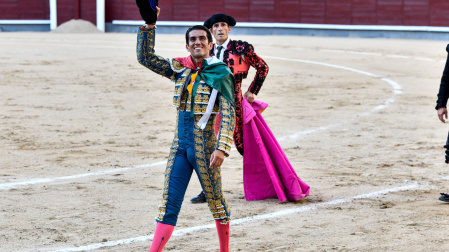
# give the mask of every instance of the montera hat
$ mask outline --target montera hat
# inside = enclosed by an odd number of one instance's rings
[[[236,24],[236,20],[231,16],[225,14],[219,13],[221,14],[216,14],[211,17],[205,21],[203,25],[209,29],[211,29],[214,24],[218,22],[224,22],[228,24],[230,26],[235,26]]]
[[[139,11],[143,20],[144,20],[146,24],[152,24],[156,22],[157,20],[157,12],[156,7],[158,4],[158,0],[136,0],[136,3],[139,9]]]

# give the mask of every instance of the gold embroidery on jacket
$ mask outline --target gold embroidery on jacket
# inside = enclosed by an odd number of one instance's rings
[[[215,220],[219,220],[224,224],[230,221],[230,210],[226,200],[223,196],[220,171],[221,167],[213,168],[209,168],[211,154],[215,151],[216,137],[214,133],[213,126],[215,123],[215,115],[211,116],[204,130],[200,130],[196,123],[202,116],[196,115],[195,118],[194,139],[195,145],[195,152],[198,170],[200,174],[201,182],[211,212]]]
[[[183,74],[176,82],[174,95],[173,100],[173,106],[177,107],[180,110],[185,110],[190,112],[191,108],[190,103],[191,99],[191,95],[186,91],[182,92],[184,82],[185,82],[187,74],[185,76],[183,72]],[[206,82],[201,81],[198,87],[197,92],[195,96],[194,107],[193,106],[194,113],[199,115],[205,113],[207,108],[211,93],[212,88],[205,83]],[[215,102],[212,112],[212,114],[218,114],[220,110],[219,103]],[[187,106],[185,109],[185,102],[187,99]],[[186,73],[188,71],[190,74],[190,69],[186,69]]]
[[[216,148],[223,151],[229,156],[233,140],[233,134],[235,126],[235,109],[231,105],[225,98],[220,95],[221,111],[221,123],[220,130],[218,138],[218,142]]]
[[[178,130],[178,121],[179,113],[177,114],[176,123],[176,128],[173,141],[170,150],[168,161],[166,166],[164,182],[163,195],[162,203],[159,207],[158,214],[156,218],[157,221],[163,221],[164,216],[166,212],[166,206],[168,199],[168,191],[170,180],[171,171],[172,171],[175,159],[176,153],[178,149],[179,145]]]

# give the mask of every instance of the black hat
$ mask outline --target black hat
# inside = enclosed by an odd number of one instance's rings
[[[156,22],[157,20],[157,12],[156,7],[158,4],[158,0],[136,0],[136,3],[139,9],[139,11],[143,20],[145,20],[146,25],[147,24],[152,24]]]
[[[225,15],[227,14],[223,14],[219,13],[221,14],[216,14],[211,17],[205,21],[203,25],[209,29],[212,28],[213,25],[218,22],[224,22],[228,24],[230,26],[235,26],[236,24],[236,23],[235,19],[231,16]]]

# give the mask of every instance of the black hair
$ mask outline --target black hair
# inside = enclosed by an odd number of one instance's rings
[[[188,29],[185,35],[186,41],[186,45],[190,44],[189,43],[189,39],[190,37],[189,33],[194,30],[201,30],[205,31],[207,35],[208,43],[209,43],[213,42],[212,37],[212,35],[210,31],[205,26],[201,25],[196,25]]]

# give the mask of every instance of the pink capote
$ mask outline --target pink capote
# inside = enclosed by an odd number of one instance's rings
[[[279,202],[300,200],[309,194],[310,187],[298,177],[283,151],[269,128],[262,117],[259,111],[263,111],[269,104],[255,100],[251,105],[246,99],[242,99],[243,115],[243,136],[244,144],[243,167],[243,178],[245,197],[246,201],[261,200],[278,196]]]

